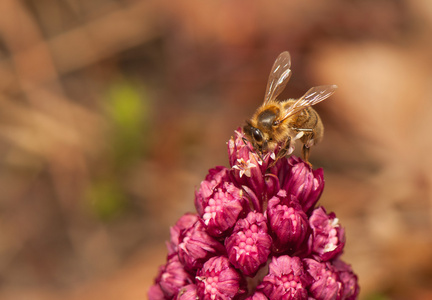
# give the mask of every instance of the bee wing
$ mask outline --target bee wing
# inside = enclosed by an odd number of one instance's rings
[[[275,61],[271,70],[268,81],[264,101],[264,105],[271,101],[275,99],[284,89],[291,76],[291,72],[290,68],[291,64],[291,60],[289,52],[285,51],[280,54]]]
[[[322,85],[324,86],[319,86],[311,88],[300,98],[292,105],[287,109],[284,115],[280,121],[282,121],[308,107],[316,104],[326,99],[332,95],[338,87],[335,85]]]

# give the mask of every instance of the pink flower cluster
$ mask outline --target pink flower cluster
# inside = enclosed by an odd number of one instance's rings
[[[294,156],[274,161],[275,153],[268,153],[261,158],[245,139],[241,131],[237,131],[236,136],[228,142],[230,168],[220,166],[210,170],[195,196],[196,213],[184,214],[171,229],[171,239],[168,244],[168,255],[166,264],[162,266],[148,295],[150,300],[171,299],[207,299],[211,300],[246,299],[251,300],[274,299],[356,299],[359,289],[356,276],[349,265],[340,259],[345,242],[344,230],[333,213],[328,214],[323,207],[315,207],[324,188],[323,169],[314,170],[306,163]]]

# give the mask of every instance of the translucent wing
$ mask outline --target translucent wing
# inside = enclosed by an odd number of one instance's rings
[[[264,101],[264,105],[270,101],[274,100],[284,89],[291,76],[291,72],[290,68],[291,64],[291,60],[289,52],[286,51],[281,53],[275,61],[269,76]]]
[[[314,105],[326,99],[332,95],[338,87],[335,85],[324,85],[320,86],[314,87],[308,90],[305,95],[300,98],[292,105],[288,108],[283,117],[280,121],[282,121],[291,116],[299,112],[307,107]]]

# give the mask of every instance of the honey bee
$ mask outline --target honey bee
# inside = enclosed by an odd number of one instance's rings
[[[276,156],[275,161],[291,152],[291,144],[295,139],[299,138],[303,144],[302,153],[303,159],[308,162],[311,147],[321,141],[324,131],[324,127],[318,113],[311,107],[329,97],[336,91],[337,85],[326,85],[314,87],[308,90],[303,96],[297,99],[276,100],[284,89],[291,76],[291,60],[289,52],[285,51],[278,56],[271,70],[268,81],[263,104],[258,108],[250,120],[246,121],[246,125],[243,128],[246,138],[250,141],[254,148],[261,156],[265,153],[274,151],[280,145],[280,149]]]

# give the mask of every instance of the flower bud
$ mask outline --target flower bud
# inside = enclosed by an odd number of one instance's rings
[[[199,191],[194,194],[196,194],[195,201],[195,205],[198,213],[201,217],[204,213],[205,206],[208,201],[212,196],[215,190],[221,186],[224,182],[228,181],[229,177],[227,168],[222,166],[218,166],[209,170],[209,174],[206,176],[205,180],[201,182]]]
[[[184,230],[179,239],[178,254],[180,260],[187,270],[194,270],[202,267],[203,263],[209,259],[210,257],[223,254],[225,250],[224,246],[218,241],[207,233],[205,227],[201,221],[197,221],[192,228]]]
[[[341,260],[337,259],[332,263],[334,270],[338,271],[339,278],[343,285],[342,299],[352,300],[356,299],[359,292],[359,287],[357,281],[357,276],[353,272],[351,266],[350,266]]]
[[[273,257],[271,262],[269,265],[269,273],[263,279],[262,283],[257,287],[257,291],[259,291],[266,295],[270,299],[286,299],[290,300],[299,299],[308,299],[308,292],[306,288],[310,283],[310,278],[305,271],[302,263],[299,257],[291,257],[287,255],[284,255],[279,257]]]
[[[158,277],[156,278],[155,283],[159,286],[165,297],[169,299],[175,297],[182,287],[189,284],[193,282],[193,278],[191,276],[184,268],[182,264],[181,264],[177,255],[172,255],[174,256],[169,257],[166,265],[160,268]],[[154,300],[159,299],[160,294],[157,287],[152,287],[149,294],[149,298]]]
[[[170,243],[167,244],[168,251],[168,255],[179,252],[178,251],[178,247],[180,235],[182,231],[191,227],[195,224],[198,219],[198,218],[197,214],[188,213],[180,217],[180,218],[173,227],[170,228]]]
[[[246,293],[246,283],[244,279],[235,268],[231,266],[227,258],[223,256],[218,257],[214,257],[208,260],[198,272],[196,277],[198,298],[203,300],[226,299],[232,299]]]
[[[252,145],[246,138],[242,130],[240,129],[235,132],[235,137],[231,137],[231,138],[228,142],[228,149],[229,161],[231,168],[238,164],[239,160],[243,160],[246,161],[250,159],[256,164],[255,166],[260,168],[260,169],[265,171],[267,169],[267,165],[266,161],[262,161],[256,152]]]
[[[311,244],[311,250],[314,256],[323,261],[328,261],[338,256],[342,252],[345,242],[344,229],[340,226],[334,212],[328,215],[323,207],[319,207],[313,211],[309,219],[310,225],[312,229]]]
[[[240,219],[236,224],[232,234],[226,239],[225,244],[230,262],[247,276],[254,276],[260,267],[266,262],[270,252],[272,241],[270,236],[267,232],[266,218],[260,213],[250,212],[245,219]]]
[[[209,234],[218,237],[228,233],[234,226],[238,218],[246,215],[249,210],[249,202],[244,196],[242,191],[229,181],[229,177],[227,173],[227,168],[219,167],[211,170],[205,181],[202,182],[200,189],[196,194],[195,201],[195,205],[199,214],[203,219]]]
[[[194,300],[198,299],[197,294],[197,288],[195,284],[190,284],[180,289],[180,290],[175,299],[178,300]]]
[[[164,300],[165,298],[165,296],[159,285],[160,284],[155,284],[151,286],[148,292],[148,299],[151,300]]]
[[[239,186],[248,186],[259,199],[268,198],[267,189],[265,178],[266,172],[270,161],[272,161],[270,152],[260,157],[253,148],[252,144],[246,140],[242,131],[236,131],[236,137],[231,139],[228,143],[228,147],[230,160],[230,164],[232,168],[232,176]],[[262,211],[263,202],[258,205],[253,208],[258,211]]]
[[[302,246],[305,246],[305,243],[310,233],[309,223],[306,215],[297,202],[293,201],[288,201],[286,197],[287,195],[286,191],[280,190],[277,195],[269,200],[267,210],[268,221],[273,241],[274,252],[280,252],[289,251],[290,254],[295,255],[299,255],[299,250],[302,250]]]
[[[287,168],[285,167],[280,169],[279,173],[281,188],[287,191],[288,194],[294,196],[298,201],[308,216],[310,214],[322,193],[324,186],[323,170],[321,169],[314,170],[306,163],[299,158],[292,156],[288,159],[287,164],[291,167]]]
[[[330,263],[323,262],[319,262],[313,259],[304,259],[306,269],[309,274],[313,278],[313,282],[309,287],[309,291],[311,295],[314,299],[321,300],[335,300],[346,299],[342,297],[343,286],[339,279],[338,275],[333,269]]]
[[[263,293],[259,292],[255,292],[254,294],[246,298],[245,300],[268,300],[270,299],[266,297]]]

